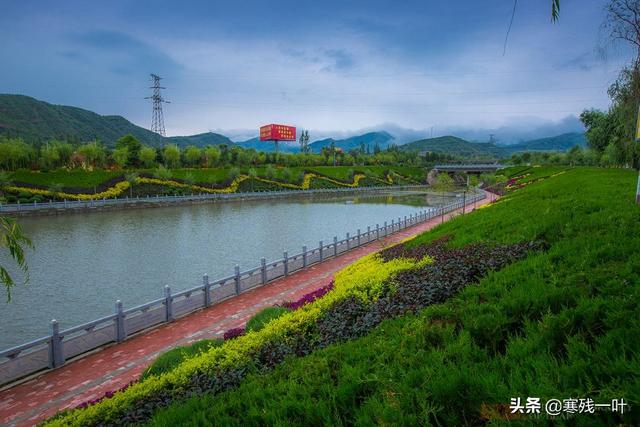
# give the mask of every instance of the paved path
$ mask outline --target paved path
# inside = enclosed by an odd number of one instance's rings
[[[382,247],[402,240],[435,227],[442,219],[438,217],[375,242],[365,245],[329,260],[217,304],[135,336],[121,343],[112,345],[71,362],[57,369],[43,373],[27,381],[0,392],[0,426],[31,426],[63,409],[74,407],[85,401],[99,397],[108,391],[113,391],[139,377],[140,373],[161,353],[173,347],[206,338],[220,337],[226,330],[244,325],[248,319],[263,308],[288,300],[294,300],[329,283],[334,273],[367,254],[377,251]],[[462,213],[458,210],[446,215],[445,220]],[[480,206],[490,202],[488,198],[476,204]]]

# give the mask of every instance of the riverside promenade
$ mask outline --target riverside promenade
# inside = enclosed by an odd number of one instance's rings
[[[258,288],[140,334],[121,343],[111,345],[69,362],[60,368],[37,375],[18,384],[0,391],[0,426],[32,426],[61,410],[74,407],[86,401],[100,397],[107,392],[116,390],[139,377],[142,372],[160,354],[176,346],[188,344],[206,338],[220,338],[227,329],[244,326],[245,322],[263,308],[298,298],[331,282],[334,273],[364,256],[377,251],[384,247],[429,230],[441,223],[442,217],[435,218],[345,253],[333,259],[320,263]],[[488,193],[489,197],[476,203],[476,208],[489,203],[497,197]],[[462,213],[462,208],[444,215],[445,221]],[[473,205],[467,205],[466,212],[473,211]]]

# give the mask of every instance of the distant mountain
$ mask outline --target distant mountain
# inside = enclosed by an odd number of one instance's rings
[[[382,149],[386,149],[395,141],[394,137],[385,131],[377,131],[338,140],[331,138],[324,139],[312,142],[310,145],[312,152],[319,153],[323,147],[327,147],[330,146],[333,140],[335,147],[343,149],[345,152],[354,149],[360,148],[362,144],[369,147],[372,152],[376,144]]]
[[[75,107],[50,104],[27,96],[19,95],[0,94],[0,135],[19,136],[29,142],[38,141],[44,141],[57,138],[78,141],[100,140],[107,145],[113,146],[116,140],[127,134],[132,134],[145,144],[158,147],[164,143],[165,138],[155,133],[135,125],[120,116],[102,116],[90,111]]]
[[[260,141],[259,137],[255,137],[244,141],[240,141],[235,143],[236,145],[246,149],[254,149],[258,151],[267,152],[275,152],[275,145],[273,141]],[[278,148],[279,152],[293,153],[297,153],[300,151],[299,147],[296,142],[286,142],[282,141],[278,143]]]
[[[572,132],[550,137],[531,140],[516,144],[505,146],[502,147],[512,153],[516,152],[531,151],[566,151],[576,145],[583,147],[585,147],[587,143],[584,133]]]
[[[200,147],[204,147],[210,145],[220,145],[222,144],[231,145],[235,144],[226,136],[211,132],[208,132],[189,136],[178,136],[168,137],[169,142],[174,143],[181,147],[192,145]]]
[[[462,157],[475,158],[497,158],[506,156],[507,152],[503,148],[490,143],[473,143],[454,136],[443,136],[441,137],[424,139],[416,141],[400,146],[400,149],[404,151],[429,152],[448,154]]]

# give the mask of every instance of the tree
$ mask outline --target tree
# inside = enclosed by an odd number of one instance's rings
[[[122,147],[114,150],[112,154],[112,158],[115,163],[121,168],[125,168],[127,165],[129,158],[129,153],[126,147]]]
[[[607,16],[605,19],[604,28],[608,31],[610,36],[613,41],[621,41],[629,43],[635,47],[636,51],[636,57],[640,57],[640,0],[611,0],[606,8]]]
[[[592,109],[590,110],[586,110],[581,113],[580,118],[586,129],[585,135],[586,135],[588,146],[592,149],[602,153],[609,142],[609,137],[612,131],[611,121],[607,114],[599,110]]]
[[[184,155],[186,163],[190,166],[198,166],[202,159],[202,150],[195,146],[188,146],[185,150]]]
[[[221,154],[220,150],[217,148],[213,146],[207,146],[204,150],[205,163],[207,167],[212,167],[219,161]]]
[[[0,234],[1,244],[4,249],[8,250],[9,254],[14,260],[25,276],[24,283],[27,283],[29,279],[28,267],[24,253],[24,247],[28,247],[33,248],[33,244],[25,234],[20,226],[14,219],[6,217],[0,217]],[[11,289],[15,284],[14,279],[4,265],[0,265],[0,282],[4,285],[7,296],[7,303],[11,298]]]
[[[141,166],[148,168],[152,167],[155,163],[155,161],[157,154],[156,150],[154,148],[147,146],[143,146],[140,150],[139,157]]]
[[[159,165],[158,168],[155,169],[153,173],[154,178],[163,180],[167,180],[171,178],[172,174],[170,170],[168,169],[163,165]]]
[[[103,146],[99,143],[94,141],[80,146],[76,151],[84,160],[87,164],[93,167],[100,167],[104,165],[104,161],[106,157],[106,153]]]
[[[125,175],[125,179],[129,184],[129,189],[130,197],[132,197],[132,191],[133,187],[137,182],[138,177],[138,173],[129,173]]]
[[[32,162],[36,157],[33,148],[20,139],[0,139],[0,164],[0,168],[7,170],[14,170],[23,167],[29,167]]]
[[[60,155],[56,146],[52,144],[46,144],[40,148],[40,165],[42,168],[49,169],[58,167],[60,164]]]
[[[142,148],[142,145],[139,140],[132,135],[128,134],[119,139],[116,143],[116,149],[119,150],[119,149],[126,150],[127,153],[126,166],[139,166],[140,162],[140,152]]]
[[[171,168],[178,168],[180,165],[180,150],[177,145],[173,144],[169,144],[164,148],[163,152],[163,156],[166,167]]]
[[[59,157],[60,164],[63,166],[69,166],[74,150],[73,146],[69,143],[62,141],[52,141],[50,144],[56,147]]]

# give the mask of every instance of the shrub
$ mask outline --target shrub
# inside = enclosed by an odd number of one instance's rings
[[[334,283],[332,280],[331,283],[327,285],[306,294],[299,298],[298,300],[290,302],[288,301],[283,303],[282,306],[290,310],[297,310],[305,305],[310,303],[323,296],[333,289]]]
[[[256,332],[262,329],[268,322],[281,316],[289,311],[287,308],[274,306],[275,307],[268,307],[262,310],[251,318],[246,324],[246,332],[252,331]]]
[[[159,165],[153,172],[153,174],[154,178],[162,180],[167,180],[171,178],[172,176],[171,171],[168,169],[163,165]]]
[[[230,169],[228,173],[228,177],[231,181],[235,181],[240,175],[240,171],[238,168],[234,167]]]
[[[241,327],[237,327],[239,328],[233,328],[229,330],[226,331],[223,336],[225,341],[226,340],[230,340],[241,336],[245,334],[245,329]]]

